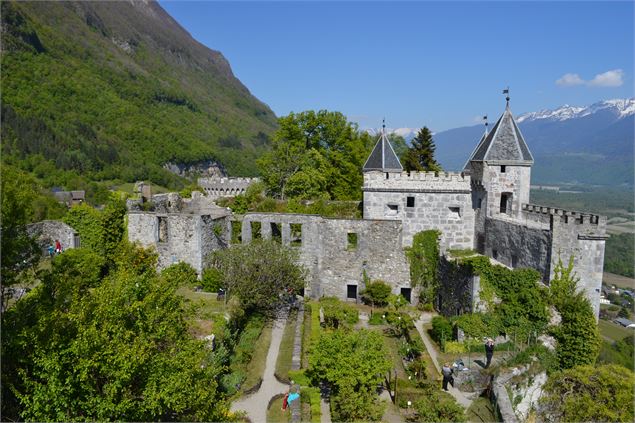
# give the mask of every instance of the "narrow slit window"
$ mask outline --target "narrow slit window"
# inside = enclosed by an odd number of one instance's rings
[[[347,233],[347,250],[356,250],[358,245],[358,238],[357,233]]]
[[[501,165],[501,173],[506,173],[506,165]]]
[[[168,224],[167,217],[158,217],[158,242],[167,242],[168,240]]]

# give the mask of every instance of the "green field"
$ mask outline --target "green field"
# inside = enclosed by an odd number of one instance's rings
[[[631,329],[625,328],[615,323],[604,320],[599,320],[598,324],[601,336],[605,338],[614,341],[620,340],[629,335],[635,331],[635,329]]]

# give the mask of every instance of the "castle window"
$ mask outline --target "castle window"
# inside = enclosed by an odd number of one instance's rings
[[[396,204],[388,204],[386,205],[385,216],[388,217],[393,217],[398,215],[399,210],[399,206]]]
[[[406,206],[411,208],[415,206],[415,197],[411,196],[409,196],[407,197]]]
[[[163,216],[165,217],[158,217],[158,242],[167,242],[168,238],[168,224],[167,217]]]
[[[290,230],[291,234],[290,245],[294,247],[298,247],[302,245],[302,224],[295,223],[291,223],[293,224],[290,224]]]
[[[242,241],[242,222],[240,221],[232,221],[231,224],[231,243],[234,244],[240,244]]]
[[[500,208],[500,213],[503,214],[511,214],[512,198],[512,193],[502,193],[501,195]]]
[[[498,251],[494,249],[493,251],[492,249],[492,258],[497,259],[498,259]]]
[[[351,232],[347,233],[347,250],[353,251],[357,249],[358,241],[357,233],[349,233]]]
[[[387,180],[388,178],[389,180],[389,173],[387,173],[385,175]]]
[[[506,167],[505,165],[501,165],[500,169],[501,173],[506,173]]]
[[[275,222],[270,222],[272,240],[281,243],[282,241],[281,231],[280,228],[280,224],[279,224]]]
[[[347,299],[357,299],[357,285],[349,284],[347,286]]]
[[[449,217],[452,218],[456,219],[460,219],[460,207],[449,207],[450,213]]]
[[[480,209],[482,208],[482,199],[480,198],[478,199],[477,208]]]
[[[516,255],[512,255],[511,260],[511,267],[516,268],[518,264],[518,256]]]

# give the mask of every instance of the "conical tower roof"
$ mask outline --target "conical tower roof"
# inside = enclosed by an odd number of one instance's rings
[[[374,148],[363,167],[363,171],[376,171],[378,170],[384,172],[401,172],[403,168],[386,134],[385,125],[384,125],[380,136]]]
[[[505,110],[494,126],[491,131],[479,144],[467,162],[477,161],[498,162],[505,164],[529,165],[533,164],[533,158],[510,110],[508,102]]]

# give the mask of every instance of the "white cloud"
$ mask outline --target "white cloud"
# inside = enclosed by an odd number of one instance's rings
[[[585,82],[578,74],[572,73],[567,73],[557,80],[556,79],[556,84],[562,86],[570,86],[581,85],[585,84]]]
[[[623,85],[623,73],[622,69],[615,69],[597,75],[591,80],[585,80],[575,73],[567,73],[557,80],[555,81],[557,85],[566,87],[571,86],[583,85],[595,87],[618,87]]]
[[[592,80],[587,83],[591,86],[606,87],[620,87],[623,83],[622,76],[623,78],[623,73],[622,69],[616,69],[614,70],[610,70],[606,72],[601,74],[597,74]]]

